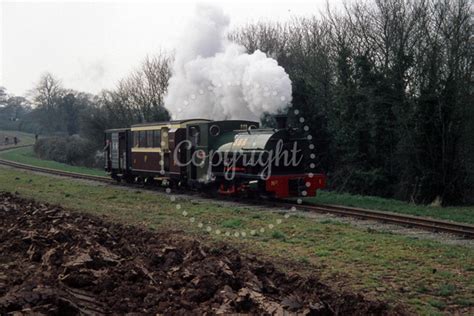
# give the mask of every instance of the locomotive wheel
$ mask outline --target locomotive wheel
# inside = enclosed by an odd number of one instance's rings
[[[145,178],[143,182],[144,182],[145,185],[154,185],[155,183],[155,181],[153,177],[148,177],[146,178]]]

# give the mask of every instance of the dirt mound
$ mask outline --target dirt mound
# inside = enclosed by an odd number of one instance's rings
[[[236,250],[226,245],[210,248],[198,241],[187,238],[177,232],[157,233],[138,228],[111,223],[93,216],[66,211],[60,207],[38,203],[0,192],[0,314],[17,311],[52,314],[122,314],[129,313],[152,314],[226,314],[230,313],[281,314],[288,312],[323,315],[342,314],[388,314],[388,307],[383,303],[366,301],[360,295],[335,293],[327,286],[312,278],[303,278],[297,275],[287,275],[276,270],[272,264],[239,254]]]

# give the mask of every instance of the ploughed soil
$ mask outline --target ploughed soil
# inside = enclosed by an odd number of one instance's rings
[[[292,313],[322,315],[360,315],[397,313],[382,302],[367,301],[362,296],[352,293],[340,293],[319,282],[317,278],[304,278],[296,274],[287,274],[280,272],[270,263],[242,254],[225,244],[209,247],[178,232],[157,233],[141,228],[109,222],[94,216],[68,211],[60,207],[36,202],[0,192],[0,313],[63,315],[88,314],[226,314],[230,313],[275,314]]]

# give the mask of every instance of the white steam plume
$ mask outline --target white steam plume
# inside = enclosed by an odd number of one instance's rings
[[[177,49],[167,94],[165,98],[165,105],[174,119],[203,118],[218,120],[223,119],[239,119],[258,120],[264,112],[271,113],[276,113],[285,108],[291,103],[291,82],[287,73],[274,59],[267,57],[265,53],[257,50],[252,54],[248,54],[243,46],[230,42],[227,38],[226,32],[230,21],[221,8],[199,4],[196,9],[194,17],[190,22],[181,40],[181,44]]]

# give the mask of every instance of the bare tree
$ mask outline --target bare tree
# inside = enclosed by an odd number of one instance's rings
[[[249,24],[229,34],[231,40],[239,43],[245,47],[250,54],[257,50],[257,49],[271,56],[279,61],[286,55],[286,48],[289,38],[289,24],[270,22],[259,22],[254,24]]]
[[[55,132],[61,130],[63,124],[60,113],[60,106],[62,98],[66,92],[61,83],[60,80],[55,77],[50,73],[44,73],[34,88],[29,93],[33,101],[33,104],[36,106],[35,110],[36,116],[44,132]]]
[[[169,79],[171,75],[171,57],[162,51],[156,55],[152,56],[147,56],[142,63],[139,69],[135,70],[131,75],[119,82],[116,93],[115,99],[119,99],[123,105],[141,121],[149,121],[164,120],[168,118],[167,112],[164,107],[164,97],[166,93]]]
[[[55,78],[51,73],[44,73],[35,87],[30,93],[32,95],[35,105],[48,109],[52,109],[56,106],[59,99],[63,96],[65,92],[59,79]]]

